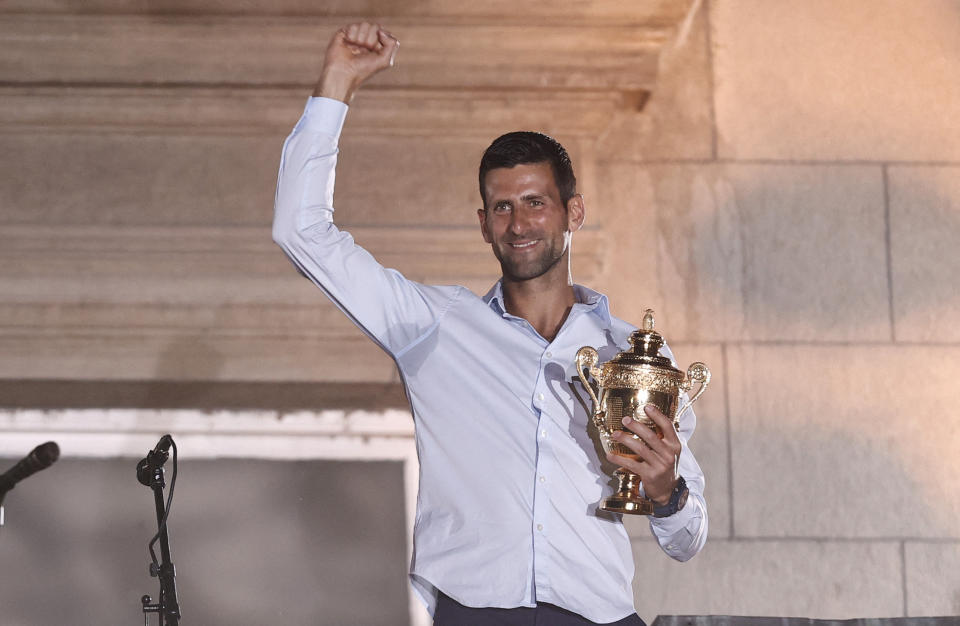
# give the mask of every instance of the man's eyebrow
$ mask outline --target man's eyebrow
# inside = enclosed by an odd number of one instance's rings
[[[534,192],[532,193],[529,193],[521,196],[521,200],[528,201],[528,200],[541,199],[545,197],[545,194]]]

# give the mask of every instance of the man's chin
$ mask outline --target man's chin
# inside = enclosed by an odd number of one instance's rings
[[[504,279],[514,282],[522,282],[536,279],[545,275],[553,265],[550,264],[533,266],[529,265],[517,265],[508,263],[501,261],[501,271]]]

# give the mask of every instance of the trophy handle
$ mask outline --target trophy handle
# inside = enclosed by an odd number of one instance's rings
[[[593,417],[595,422],[602,411],[600,403],[591,385],[584,374],[584,370],[592,371],[599,360],[598,352],[592,347],[586,346],[579,349],[576,355],[577,371],[579,377],[590,396],[593,403]]]
[[[677,413],[674,423],[677,428],[679,427],[679,417],[700,397],[707,387],[711,379],[711,374],[709,369],[703,362],[696,362],[687,367],[686,380],[687,384],[700,383],[700,386],[697,391],[683,406]]]

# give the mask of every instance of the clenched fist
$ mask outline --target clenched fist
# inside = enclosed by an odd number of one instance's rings
[[[327,48],[322,72],[313,95],[337,99],[349,104],[355,91],[372,75],[393,65],[400,42],[388,32],[377,24],[363,22],[348,25],[338,30],[332,38]]]

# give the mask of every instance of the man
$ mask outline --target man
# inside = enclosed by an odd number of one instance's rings
[[[571,236],[583,225],[585,210],[565,149],[550,138],[536,133],[512,133],[495,140],[482,158],[479,179],[483,208],[478,211],[480,231],[501,264],[503,278],[481,299],[462,287],[427,286],[407,280],[397,271],[384,268],[333,224],[333,186],[338,136],[352,95],[370,75],[391,66],[400,43],[377,24],[353,24],[337,32],[329,44],[317,89],[284,147],[277,190],[274,238],[298,268],[396,361],[414,414],[421,472],[410,579],[439,626],[499,624],[642,624],[633,607],[631,546],[619,516],[598,511],[597,504],[613,491],[587,427],[588,414],[573,355],[584,345],[596,346],[605,361],[624,348],[633,327],[611,316],[605,297],[567,280]],[[619,437],[645,461],[610,456],[606,459],[640,475],[646,495],[662,507],[664,517],[651,518],[651,530],[665,551],[679,561],[692,557],[705,543],[707,524],[702,472],[684,443],[695,428],[692,411],[684,415],[678,434],[665,416],[649,406],[646,411],[664,433],[663,439],[634,419],[624,424],[640,438]],[[684,506],[678,505],[684,480],[690,493]]]

